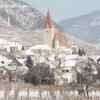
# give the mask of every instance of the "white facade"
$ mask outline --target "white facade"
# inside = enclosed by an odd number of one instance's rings
[[[3,39],[0,39],[0,51],[3,52],[15,52],[17,50],[22,50],[22,45],[14,41],[10,42]]]
[[[77,82],[77,74],[74,70],[73,67],[75,67],[76,63],[77,55],[67,55],[65,56],[66,60],[65,58],[61,63],[60,67],[57,67],[55,70],[55,84],[58,85],[63,85],[67,83],[70,83],[74,81],[75,82]]]

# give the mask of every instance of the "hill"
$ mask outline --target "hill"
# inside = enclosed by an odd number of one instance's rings
[[[32,7],[24,2],[19,0],[0,0],[0,33],[0,38],[3,38],[9,41],[17,41],[26,46],[30,46],[37,43],[42,43],[43,41],[43,32],[40,31],[43,29],[46,17],[40,12],[36,9]],[[79,25],[75,23],[81,23],[83,19],[83,16],[79,22],[77,18],[68,20],[64,22],[63,20],[59,25],[55,23],[56,27],[57,25],[58,30],[60,30],[64,29],[65,33],[67,30],[68,34],[65,34],[69,41],[69,43],[70,45],[76,41],[76,45],[77,45],[82,48],[85,48],[87,52],[92,54],[95,53],[95,54],[98,53],[95,47],[86,42],[85,42],[81,40],[80,39],[86,40],[83,38],[85,37],[80,35],[83,34],[79,32],[79,33],[77,32],[78,28],[80,27],[82,28],[86,27],[85,21],[82,22],[85,24],[80,24],[84,26],[78,26],[76,25]],[[80,37],[76,38],[73,36],[80,36]],[[76,31],[76,26],[77,28],[77,30]],[[75,34],[78,33],[79,35]],[[98,36],[95,37],[99,37],[99,34]],[[88,17],[84,18],[87,19],[87,18]],[[72,35],[67,35],[70,34]],[[94,52],[91,51],[93,50]],[[77,38],[81,38],[79,39]],[[98,29],[99,31],[99,28]]]
[[[62,30],[63,28],[64,32],[68,32],[69,34],[78,38],[87,42],[95,45],[96,44],[100,42],[100,11],[95,11],[86,15],[80,16],[73,18],[65,20],[63,20],[59,23],[58,23],[61,28],[62,26]]]
[[[13,27],[17,28],[16,27],[21,29],[24,30],[31,30],[36,28],[40,28],[42,23],[44,19],[44,18],[43,14],[39,12],[39,11],[34,8],[33,8],[29,5],[22,1],[18,0],[0,0],[0,6],[1,4],[0,9],[0,23],[1,21],[3,25],[4,23],[6,26],[6,23],[9,27]]]

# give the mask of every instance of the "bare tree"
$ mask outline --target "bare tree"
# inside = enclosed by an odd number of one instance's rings
[[[94,83],[94,77],[93,76],[96,70],[93,69],[97,69],[97,68],[96,64],[92,61],[91,62],[90,58],[86,58],[88,59],[78,59],[77,62],[76,66],[72,68],[77,72],[78,80],[79,85],[80,83],[80,88],[77,90],[79,90],[79,94],[83,95],[81,94],[84,93],[84,97],[86,94],[88,98],[89,95],[88,94],[88,89],[90,85]]]
[[[27,56],[26,65],[28,67],[32,67],[33,66],[33,62],[30,56]]]

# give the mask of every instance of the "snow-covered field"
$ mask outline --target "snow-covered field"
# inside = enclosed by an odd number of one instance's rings
[[[38,85],[38,87],[26,85],[18,84],[20,85],[14,84],[11,84],[7,85],[1,85],[0,88],[0,100],[81,100],[77,98],[79,98],[78,93],[75,89],[74,93],[72,90],[65,89],[62,89],[58,87],[55,88],[47,86],[43,86],[39,87]],[[98,90],[91,90],[89,93],[89,97],[92,98],[88,100],[100,100],[100,91]],[[82,100],[84,100],[83,98]]]

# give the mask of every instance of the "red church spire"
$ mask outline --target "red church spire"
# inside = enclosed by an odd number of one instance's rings
[[[50,10],[48,10],[46,23],[46,28],[52,28],[53,26],[53,21],[51,15]]]

